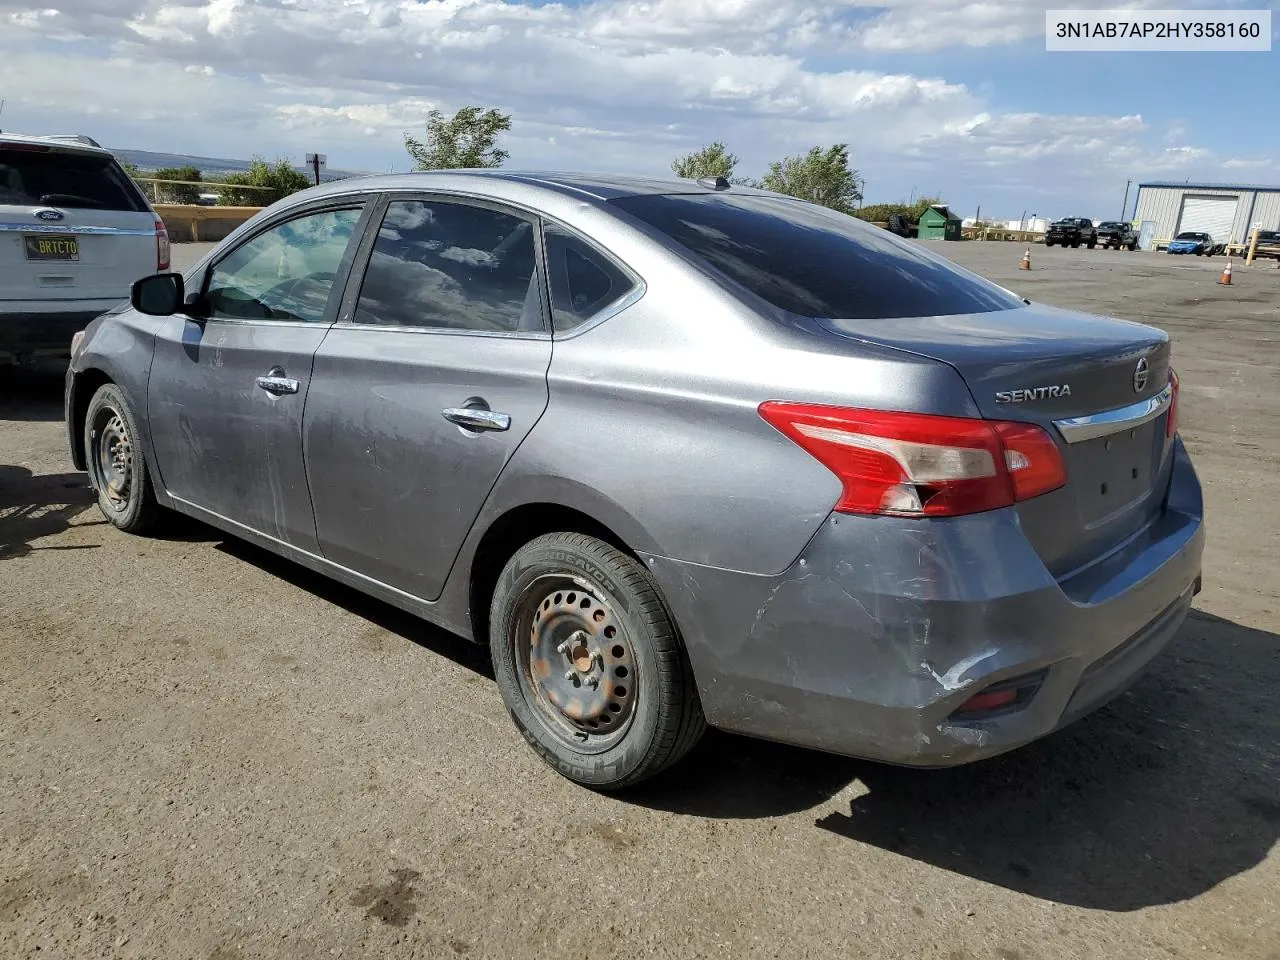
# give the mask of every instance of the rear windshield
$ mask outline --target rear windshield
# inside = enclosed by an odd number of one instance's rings
[[[9,149],[0,144],[0,204],[39,205],[102,210],[141,212],[147,210],[140,196],[112,157],[93,154],[53,151],[43,152]]]
[[[704,194],[630,196],[610,201],[668,236],[709,265],[777,308],[806,317],[857,319],[953,315],[1018,308],[1024,305],[1020,299],[996,285],[962,269],[918,243],[900,239],[888,231],[818,205],[779,198]]]

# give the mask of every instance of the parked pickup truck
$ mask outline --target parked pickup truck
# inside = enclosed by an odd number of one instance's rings
[[[1090,218],[1064,218],[1050,223],[1044,242],[1046,247],[1056,245],[1079,247],[1083,243],[1090,249],[1094,248],[1099,237]]]
[[[1117,249],[1126,248],[1131,251],[1136,250],[1139,236],[1130,223],[1110,221],[1099,224],[1096,230],[1097,240],[1105,249],[1113,246]]]

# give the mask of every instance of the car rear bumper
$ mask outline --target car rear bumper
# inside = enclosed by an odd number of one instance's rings
[[[25,363],[45,359],[69,359],[71,339],[74,333],[84,328],[95,318],[118,304],[118,300],[64,302],[39,305],[42,309],[32,309],[36,304],[23,302],[11,310],[9,304],[0,304],[0,363]]]
[[[983,759],[1040,738],[1103,704],[1129,686],[1176,633],[1199,586],[1204,534],[1200,483],[1179,440],[1166,510],[1148,527],[1100,562],[1060,583],[1051,576],[1023,536],[1013,510],[924,522],[896,518],[832,516],[793,566],[780,576],[757,576],[645,556],[668,598],[686,641],[708,721],[722,729],[832,752],[909,765],[947,766]],[[1033,678],[1035,691],[1017,707],[960,720],[954,712],[977,692],[1020,678]]]

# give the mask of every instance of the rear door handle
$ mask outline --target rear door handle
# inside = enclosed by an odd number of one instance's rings
[[[300,388],[300,381],[295,379],[284,376],[284,370],[278,367],[273,369],[266,375],[257,377],[256,382],[258,387],[274,395],[297,394]]]
[[[511,420],[509,415],[478,407],[466,407],[462,408],[445,408],[442,412],[443,417],[447,420],[467,429],[475,431],[505,431],[509,429]]]

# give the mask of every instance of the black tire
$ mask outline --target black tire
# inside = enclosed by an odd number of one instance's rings
[[[85,419],[83,443],[90,482],[97,495],[99,509],[107,520],[120,529],[135,534],[140,534],[153,527],[163,511],[156,501],[147,463],[140,444],[137,422],[121,389],[112,382],[100,387],[91,398]]]
[[[638,561],[596,538],[576,533],[556,533],[539,537],[519,549],[502,570],[490,606],[490,646],[497,683],[512,719],[532,748],[552,767],[575,783],[604,792],[632,786],[672,766],[698,742],[706,727],[691,668],[671,616],[651,575]]]
[[[1079,248],[1081,244],[1080,240],[1075,240],[1070,244],[1074,248]]]
[[[1044,242],[1045,247],[1048,248],[1054,246],[1054,241],[1046,239]]]
[[[1094,249],[1097,243],[1096,239],[1091,239],[1086,243],[1087,249]]]
[[[1137,247],[1137,241],[1133,241],[1128,244],[1127,249],[1131,252],[1136,251]]]

